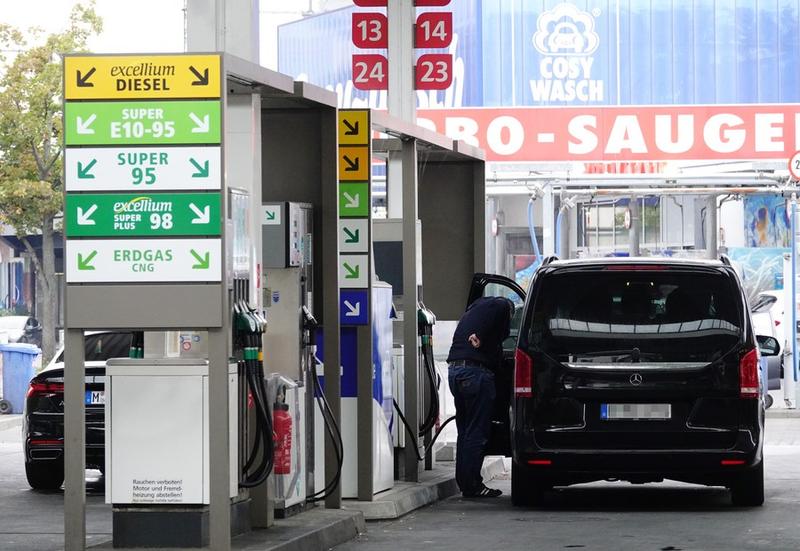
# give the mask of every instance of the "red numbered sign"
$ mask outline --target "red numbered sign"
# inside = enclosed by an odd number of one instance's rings
[[[414,5],[418,7],[436,7],[445,6],[449,4],[451,0],[415,0]]]
[[[352,15],[352,38],[354,45],[358,48],[388,48],[387,32],[388,28],[388,20],[386,16],[380,13],[364,13],[354,12]]]
[[[353,0],[356,6],[365,7],[387,7],[387,0]]]
[[[800,151],[796,151],[789,161],[789,170],[792,177],[795,181],[800,181]]]
[[[388,63],[385,56],[377,54],[356,54],[352,56],[352,74],[354,87],[361,90],[379,90],[388,89]]]
[[[415,79],[416,83],[415,88],[418,90],[443,90],[448,88],[452,82],[452,69],[453,59],[452,54],[424,54],[419,57],[415,69],[416,77]]]
[[[452,12],[427,12],[418,16],[415,27],[415,48],[447,48],[451,44],[453,33],[453,21]]]

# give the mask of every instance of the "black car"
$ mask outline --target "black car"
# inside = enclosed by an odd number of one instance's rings
[[[64,479],[64,361],[62,349],[45,369],[31,380],[26,399],[22,425],[26,476],[31,488],[39,490],[54,490],[60,488]],[[104,411],[105,361],[117,357],[128,357],[132,336],[130,332],[115,332],[88,333],[85,338],[86,384],[85,402],[86,406],[86,465],[88,469],[105,470],[105,424]]]
[[[741,283],[729,262],[658,259],[600,259],[546,262],[533,275],[527,300],[523,289],[505,277],[476,274],[469,301],[483,295],[500,295],[515,299],[520,304],[506,348],[507,369],[496,375],[497,398],[488,453],[512,456],[512,502],[516,505],[535,505],[552,487],[602,480],[625,480],[634,483],[658,482],[667,479],[730,488],[734,505],[759,506],[764,500],[763,466],[764,394],[759,365],[760,355]]]

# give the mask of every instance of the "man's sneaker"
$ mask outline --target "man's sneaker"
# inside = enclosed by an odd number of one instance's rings
[[[477,492],[471,493],[462,493],[463,497],[468,498],[496,498],[502,495],[502,491],[498,489],[493,489],[483,485]]]

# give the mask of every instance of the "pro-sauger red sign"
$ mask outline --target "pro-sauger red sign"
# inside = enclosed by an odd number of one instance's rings
[[[452,110],[422,110],[418,112],[418,123],[485,149],[488,161],[651,161],[674,160],[735,160],[788,159],[800,146],[800,104],[768,105],[759,105],[639,107],[476,108]]]

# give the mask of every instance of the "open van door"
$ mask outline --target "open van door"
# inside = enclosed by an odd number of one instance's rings
[[[467,306],[479,298],[495,296],[509,298],[515,305],[515,312],[511,322],[510,336],[503,342],[503,349],[504,365],[495,375],[496,397],[492,415],[492,422],[489,440],[486,451],[486,455],[498,455],[511,456],[510,435],[510,404],[513,376],[515,347],[521,323],[526,293],[518,284],[506,277],[492,274],[476,273],[473,278],[468,299]]]

